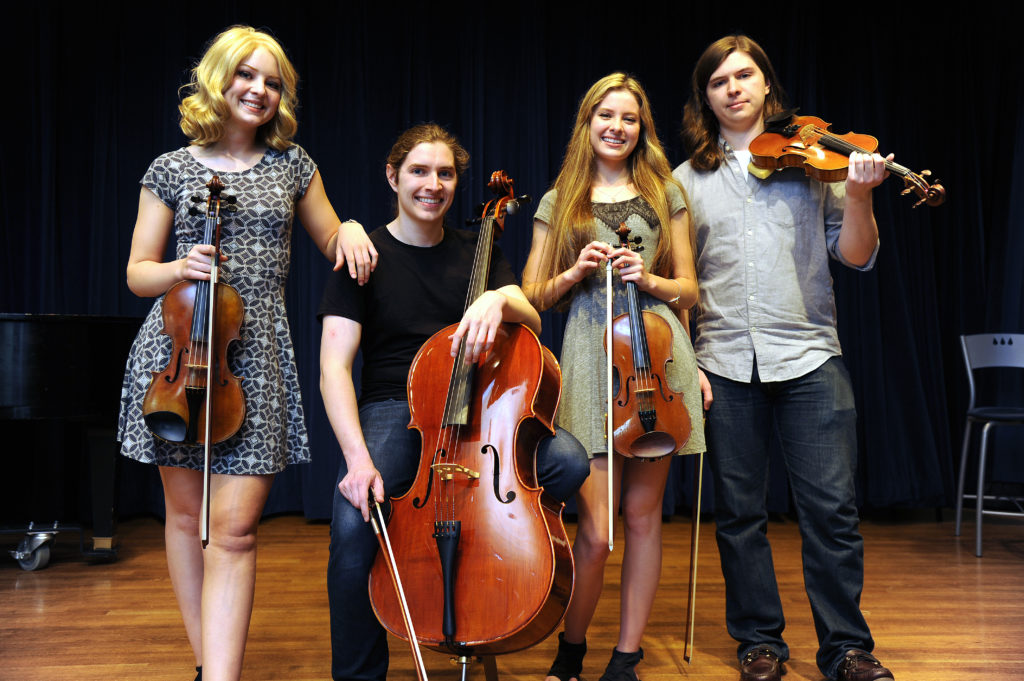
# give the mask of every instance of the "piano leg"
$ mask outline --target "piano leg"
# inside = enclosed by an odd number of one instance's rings
[[[116,479],[119,447],[112,429],[106,428],[89,428],[86,437],[91,481],[93,526],[92,551],[85,552],[92,557],[107,557],[111,559],[116,557],[114,538],[116,527]]]

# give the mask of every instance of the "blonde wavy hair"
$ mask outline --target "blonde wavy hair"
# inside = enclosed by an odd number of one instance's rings
[[[572,133],[562,165],[553,187],[557,192],[550,228],[540,266],[542,279],[550,279],[573,265],[583,247],[595,238],[591,200],[593,180],[596,169],[596,157],[590,138],[590,123],[600,103],[613,91],[624,91],[633,95],[639,106],[640,132],[637,144],[628,160],[631,181],[638,194],[644,198],[655,212],[662,227],[651,270],[660,276],[672,276],[670,216],[665,186],[672,183],[684,191],[671,175],[671,168],[656,133],[650,103],[640,83],[627,74],[616,72],[602,78],[592,85],[580,102]]]
[[[287,149],[297,129],[296,119],[298,74],[279,43],[269,34],[247,26],[234,26],[221,33],[212,40],[201,60],[192,70],[190,83],[180,88],[187,93],[179,105],[181,129],[193,144],[204,146],[216,143],[223,135],[225,122],[230,118],[230,109],[222,94],[230,85],[240,63],[261,46],[276,60],[283,85],[280,102],[274,118],[259,128],[258,137],[266,145],[280,151]]]

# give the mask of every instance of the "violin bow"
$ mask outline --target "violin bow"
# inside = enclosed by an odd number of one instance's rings
[[[608,500],[608,546],[610,552],[614,550],[614,522],[615,518],[614,497],[614,439],[613,406],[613,284],[612,260],[606,259],[606,274],[606,384],[607,388],[606,413],[606,420]]]
[[[207,221],[214,218],[215,224],[213,238],[215,249],[211,264],[210,278],[208,288],[207,320],[205,342],[206,384],[203,461],[203,492],[200,516],[200,533],[201,545],[204,550],[208,546],[210,533],[210,499],[212,448],[212,405],[214,329],[217,286],[219,278],[220,253],[219,247],[221,220],[220,212],[221,198],[220,194],[224,186],[215,174],[206,186],[211,190],[207,202]]]
[[[204,550],[208,546],[210,533],[210,497],[212,446],[211,442],[212,432],[211,428],[212,416],[211,403],[213,379],[212,373],[213,365],[213,333],[216,284],[218,277],[218,268],[215,263],[211,269],[210,290],[210,297],[208,307],[208,312],[206,346],[206,387],[203,461],[203,493],[201,505],[200,532],[201,545]],[[215,262],[219,258],[218,251],[214,255]]]
[[[687,615],[686,630],[684,636],[684,659],[688,664],[691,662],[695,624],[697,572],[697,564],[699,540],[699,526],[702,491],[702,477],[704,453],[702,452],[694,457],[695,472],[694,483],[694,499],[692,515],[689,581],[687,603]]]
[[[425,668],[404,590],[392,550],[390,541],[387,531],[386,524],[381,507],[370,491],[370,504],[376,514],[371,513],[371,523],[378,540],[381,550],[385,557],[388,570],[400,604],[403,620],[409,637],[410,647],[416,667],[417,676],[419,681],[427,681],[427,676]]]

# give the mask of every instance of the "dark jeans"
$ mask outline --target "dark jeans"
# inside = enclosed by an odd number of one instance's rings
[[[760,383],[755,367],[752,383],[740,383],[707,373],[715,397],[707,419],[708,448],[715,487],[716,533],[726,585],[726,615],[729,634],[739,642],[738,654],[741,659],[751,648],[770,647],[785,661],[790,651],[781,636],[785,625],[768,538],[766,505],[770,439],[777,431],[801,530],[804,579],[819,642],[816,665],[831,679],[846,649],[856,648],[871,652],[874,644],[859,606],[863,580],[863,545],[855,503],[856,415],[850,379],[842,360],[836,356],[805,376],[782,382]]]
[[[379,547],[370,525],[364,522],[358,509],[351,505],[335,486],[327,582],[331,617],[332,675],[335,680],[385,680],[388,667],[388,651],[385,631],[372,613],[367,587],[368,577]],[[384,482],[387,496],[399,496],[408,490],[415,478],[421,448],[419,432],[407,429],[410,413],[406,402],[388,401],[369,404],[360,409],[360,421],[368,450]],[[566,431],[559,429],[555,438],[545,438],[538,448],[536,464],[539,484],[560,501],[568,499],[584,481],[590,470],[587,454],[580,443]],[[343,459],[338,476],[338,483],[347,474],[347,468]]]

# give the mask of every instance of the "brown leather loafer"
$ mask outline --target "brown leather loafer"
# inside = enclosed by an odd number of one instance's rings
[[[746,654],[741,662],[740,668],[741,672],[740,681],[780,681],[783,673],[783,667],[777,654],[769,648],[752,649]]]
[[[871,681],[886,680],[893,681],[893,674],[886,668],[872,655],[864,651],[856,649],[847,650],[837,670],[837,681]]]

